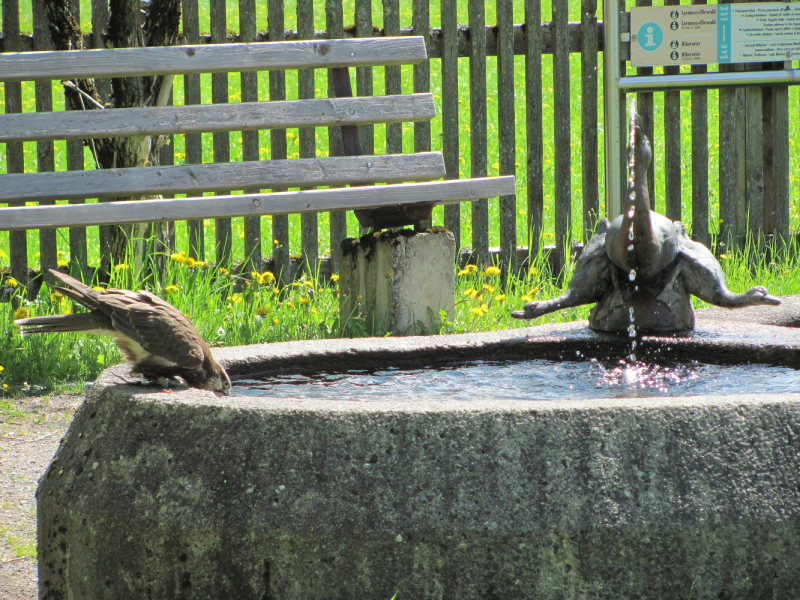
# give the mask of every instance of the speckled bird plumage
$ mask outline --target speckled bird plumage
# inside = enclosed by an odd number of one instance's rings
[[[112,337],[128,362],[132,363],[131,373],[141,375],[150,380],[180,377],[193,387],[226,393],[230,391],[230,379],[224,370],[214,359],[208,346],[191,322],[181,311],[152,293],[144,290],[135,291],[116,289],[96,290],[63,273],[51,269],[50,273],[67,287],[54,287],[52,291],[57,291],[89,309],[89,312],[28,318],[15,321],[22,329],[22,334],[65,332],[75,331]]]

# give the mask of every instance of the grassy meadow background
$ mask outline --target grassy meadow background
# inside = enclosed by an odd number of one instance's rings
[[[212,346],[362,334],[358,320],[339,314],[336,282],[307,281],[282,289],[263,275],[241,291],[225,268],[193,264],[176,252],[165,280],[157,283],[154,290],[190,315]],[[8,302],[0,306],[0,396],[33,386],[54,388],[94,378],[103,368],[121,360],[114,346],[106,340],[71,334],[21,338],[11,323],[17,315]],[[509,312],[532,298],[544,299],[561,292],[549,276],[539,255],[524,278],[504,281],[492,270],[459,273],[454,317],[443,318],[443,332],[465,332],[527,325],[509,318]],[[721,259],[733,291],[741,291],[758,281],[776,295],[800,293],[796,258],[782,257],[770,262],[748,249]],[[553,90],[551,57],[543,56],[544,158],[544,244],[554,242]],[[527,245],[525,228],[527,203],[524,56],[515,58],[515,80],[518,214],[518,244]],[[570,56],[572,135],[572,231],[581,231],[581,116],[580,54]],[[791,230],[798,230],[800,195],[800,88],[790,88]],[[709,140],[710,231],[718,232],[718,92],[712,89],[708,94]],[[691,101],[689,92],[681,92],[683,218],[691,231]],[[461,176],[470,177],[469,116],[469,61],[463,57],[459,62],[459,123]],[[496,57],[487,57],[489,174],[498,175]],[[654,141],[656,209],[664,212],[663,141],[663,94],[655,94],[655,137]],[[70,304],[45,289],[35,302],[24,304],[21,309],[31,315],[72,310]],[[137,287],[137,276],[124,264],[116,266],[112,286]],[[497,199],[490,201],[490,246],[500,243]],[[440,61],[431,60],[431,91],[439,104],[442,95]],[[243,258],[243,219],[234,219],[233,257]],[[291,216],[290,254],[300,254],[300,217]],[[470,207],[464,203],[462,210],[462,245],[471,246]],[[90,265],[99,263],[98,229],[88,228]],[[320,253],[327,254],[330,248],[327,214],[320,214]],[[585,318],[588,307],[551,315],[536,322]],[[29,264],[38,269],[38,232],[28,232]],[[35,112],[34,85],[23,83],[23,112]],[[25,171],[36,172],[36,143],[25,143]],[[215,261],[213,219],[205,227],[207,260]],[[228,30],[238,32],[238,2],[228,0]],[[412,0],[401,0],[401,28],[412,26]],[[240,80],[237,73],[229,75],[229,102],[240,101]],[[285,1],[286,29],[296,29],[296,6],[293,0]],[[69,261],[67,229],[58,231],[59,260]],[[315,1],[315,29],[325,30],[325,0]],[[21,0],[21,30],[32,31],[29,2]],[[188,250],[185,222],[176,226],[177,252]],[[91,31],[89,0],[81,0],[81,25],[84,32]],[[441,119],[432,121],[432,150],[441,150]],[[231,133],[231,161],[241,160],[241,134]],[[8,233],[0,233],[0,268],[8,265]],[[317,154],[327,156],[327,129],[317,128]],[[66,144],[56,142],[56,170],[66,169]],[[297,72],[287,72],[287,98],[297,98]],[[327,74],[319,70],[316,75],[316,95],[327,96]],[[257,0],[259,31],[267,28],[266,0]],[[213,162],[211,134],[203,134],[203,162]],[[374,94],[384,94],[383,68],[374,68]],[[385,128],[375,127],[375,153],[385,150]],[[211,76],[201,76],[203,103],[211,102]],[[413,124],[404,125],[404,151],[413,151]],[[345,27],[353,22],[354,0],[343,0]],[[259,99],[268,99],[268,74],[259,73]],[[261,159],[269,159],[269,132],[260,132]],[[289,156],[298,151],[298,130],[287,132]],[[63,95],[59,82],[53,82],[55,110],[63,110]],[[403,92],[412,92],[412,67],[403,67]],[[185,161],[182,137],[174,138],[176,165]],[[208,6],[200,5],[200,31],[209,31]],[[382,2],[373,0],[373,24],[382,26]],[[570,22],[580,21],[580,0],[570,0]],[[183,79],[175,78],[174,103],[183,104]],[[524,23],[524,2],[514,2],[514,23]],[[431,26],[440,26],[439,2],[431,2]],[[495,23],[495,4],[486,2],[486,24]],[[348,235],[358,236],[358,223],[351,213],[348,217]],[[263,240],[271,240],[271,219],[262,218]],[[458,22],[469,23],[466,2],[459,3]],[[551,2],[543,0],[542,21],[550,20]],[[602,97],[598,100],[598,129],[602,135],[603,110]],[[5,173],[5,146],[0,144],[0,173]],[[85,149],[85,168],[95,168],[89,148]],[[441,206],[434,211],[434,224],[444,224]],[[600,173],[601,210],[603,210],[604,176]],[[601,134],[600,165],[604,161]],[[598,75],[602,90],[602,61]]]

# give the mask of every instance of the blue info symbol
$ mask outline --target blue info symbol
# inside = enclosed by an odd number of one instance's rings
[[[655,23],[650,22],[642,25],[637,34],[638,45],[645,51],[653,51],[658,49],[662,44],[664,37],[662,29]]]

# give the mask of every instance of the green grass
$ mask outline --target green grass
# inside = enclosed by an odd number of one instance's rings
[[[154,284],[142,281],[125,266],[114,270],[111,286],[133,289],[147,288],[167,299],[192,318],[200,333],[213,347],[339,337],[363,329],[357,315],[340,315],[337,281],[304,280],[283,287],[263,276],[249,285],[225,271],[207,265],[190,267],[180,260],[171,260],[165,280]],[[0,320],[0,384],[6,397],[30,389],[53,389],[93,379],[105,368],[119,362],[121,358],[114,344],[106,338],[76,334],[31,335],[22,338],[11,322],[15,315],[9,303],[0,306],[8,315]],[[567,309],[530,322],[514,320],[509,313],[531,299],[541,300],[559,295],[564,288],[556,285],[539,257],[524,277],[502,280],[501,275],[480,270],[458,273],[455,302],[451,317],[442,317],[440,332],[445,333],[464,333],[522,327],[535,324],[570,321],[587,318],[589,306]],[[775,295],[800,294],[800,278],[792,276],[800,266],[797,252],[770,261],[749,245],[745,250],[723,255],[721,262],[733,291],[742,292],[756,283],[764,285]],[[34,302],[23,302],[23,308],[30,316],[61,313],[76,308],[45,287]],[[0,413],[9,414],[15,410],[11,402],[0,400]],[[564,279],[566,284],[571,276],[572,264]],[[705,306],[696,300],[695,307]]]

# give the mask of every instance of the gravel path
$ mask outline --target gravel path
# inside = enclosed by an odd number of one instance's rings
[[[60,394],[51,396],[21,398],[15,401],[16,409],[25,415],[17,418],[0,413],[0,599],[5,600],[33,600],[38,598],[38,578],[35,554],[36,544],[36,504],[35,493],[38,482],[55,453],[75,412],[83,400],[83,395]]]

